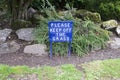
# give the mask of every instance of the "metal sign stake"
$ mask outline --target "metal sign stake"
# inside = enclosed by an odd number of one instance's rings
[[[49,54],[50,58],[51,60],[52,58],[52,54],[53,56],[52,51],[52,42],[50,42],[50,56]]]
[[[71,55],[71,42],[69,42],[68,47],[68,57],[72,56]]]

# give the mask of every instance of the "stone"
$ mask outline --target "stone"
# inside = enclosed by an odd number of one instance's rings
[[[33,32],[34,28],[23,28],[18,30],[17,29],[16,34],[17,34],[19,39],[27,41],[32,41],[36,38],[35,37]]]
[[[118,25],[117,29],[116,27],[116,32],[119,37],[120,37],[120,25]]]
[[[31,54],[38,56],[41,56],[45,54],[45,55],[49,53],[46,52],[47,48],[46,45],[42,44],[32,44],[34,45],[29,45],[24,48],[24,53]]]
[[[28,16],[28,18],[32,18],[33,14],[37,13],[37,12],[34,8],[30,7],[27,12]]]
[[[103,28],[107,30],[109,30],[117,27],[118,26],[118,22],[115,20],[107,20],[109,21],[104,21],[101,26]]]
[[[12,31],[13,30],[9,29],[5,28],[7,29],[0,30],[0,43],[4,43],[5,42],[7,38],[10,34]]]
[[[8,53],[12,53],[15,52],[20,49],[20,45],[14,41],[10,41],[12,42],[7,42],[0,44],[0,54]]]
[[[0,9],[0,16],[2,16],[7,13],[6,9],[2,9],[1,11]]]
[[[100,14],[96,12],[94,13],[95,12],[91,12],[87,10],[82,9],[84,10],[78,10],[75,12],[75,16],[82,19],[87,20],[85,19],[93,21],[97,23],[101,22],[101,18]]]
[[[120,38],[115,38],[112,40],[108,41],[109,47],[112,49],[119,49],[120,47]]]
[[[102,49],[101,46],[97,46],[92,49],[95,51],[97,51]]]

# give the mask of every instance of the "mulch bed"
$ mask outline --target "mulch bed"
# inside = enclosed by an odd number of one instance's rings
[[[50,59],[48,55],[38,56],[27,54],[23,53],[23,50],[24,46],[22,46],[21,49],[14,53],[0,54],[0,64],[6,64],[11,66],[22,65],[26,65],[31,67],[46,66],[56,66],[64,64],[69,64],[80,65],[82,63],[88,62],[96,60],[100,60],[111,59],[120,58],[120,50],[114,50],[107,48],[106,49],[97,51],[91,52],[90,53],[85,55],[81,57],[75,56],[67,57],[69,56],[62,57],[64,56],[53,56],[53,59]]]

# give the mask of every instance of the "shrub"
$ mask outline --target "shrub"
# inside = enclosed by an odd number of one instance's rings
[[[109,3],[101,3],[99,9],[101,11],[99,11],[101,14],[102,18],[106,20],[109,19],[115,18],[115,13],[116,15],[115,9],[115,5],[111,2]]]
[[[96,23],[100,23],[101,22],[101,18],[100,14],[95,12],[96,13],[91,12],[87,10],[81,9],[82,10],[78,10],[75,12],[75,16],[84,20],[90,20]]]
[[[73,35],[74,33],[73,38],[73,52],[74,52],[81,56],[82,55],[85,53],[90,52],[88,51],[94,50],[98,48],[104,48],[105,46],[105,41],[108,40],[108,32],[101,29],[100,28],[99,26],[90,21],[83,21],[80,23],[75,25],[77,26],[74,26]]]
[[[73,31],[73,36],[72,49],[72,53],[74,53],[78,55],[79,56],[81,56],[86,53],[92,50],[93,50],[98,47],[103,48],[105,47],[105,41],[107,41],[109,39],[108,32],[104,30],[103,30],[97,25],[93,22],[89,21],[83,21],[77,18],[74,18],[72,15],[70,10],[68,10],[67,15],[59,16],[53,7],[49,7],[51,8],[44,8],[44,12],[45,11],[47,16],[49,17],[46,18],[42,17],[39,23],[38,28],[36,28],[35,32],[36,36],[36,40],[40,43],[43,43],[47,45],[49,49],[48,29],[48,21],[60,20],[64,21],[65,20],[73,20],[74,24]],[[68,43],[55,43],[54,41],[53,46],[53,52],[55,55],[59,55],[57,54],[60,53],[60,55],[66,55],[68,48]],[[52,11],[52,15],[51,13]]]
[[[6,6],[6,1],[5,0],[1,0],[0,3],[0,10],[5,8]]]
[[[101,14],[103,20],[114,19],[120,20],[119,16],[120,18],[120,1],[118,0],[79,0],[83,3],[77,3],[82,5],[80,6],[85,6],[81,8],[83,8],[91,11],[98,12]]]

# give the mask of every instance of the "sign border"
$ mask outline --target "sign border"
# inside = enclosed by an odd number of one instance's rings
[[[72,56],[71,55],[71,45],[73,38],[73,26],[74,24],[72,20],[60,21],[62,20],[57,20],[53,21],[49,21],[48,23],[48,27],[49,35],[48,33],[49,37],[50,47],[50,56],[49,54],[50,58],[51,60],[52,58],[52,54],[53,56],[52,51],[52,42],[68,42],[69,43],[68,46],[68,57]],[[53,22],[68,22],[72,23],[72,24],[71,28],[72,26],[72,31],[71,32],[72,36],[70,41],[51,41],[50,38],[50,28],[49,27],[50,23],[52,23]]]

